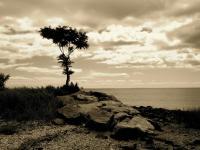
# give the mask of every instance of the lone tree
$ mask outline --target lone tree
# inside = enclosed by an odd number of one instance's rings
[[[10,77],[10,75],[6,75],[2,73],[0,73],[0,90],[6,89],[5,88],[5,83]]]
[[[40,35],[44,38],[52,40],[54,44],[55,44],[58,46],[61,53],[57,58],[58,59],[58,63],[60,63],[63,68],[63,74],[66,75],[67,79],[66,80],[66,86],[69,86],[70,80],[70,76],[75,72],[71,69],[73,61],[72,63],[70,56],[76,49],[86,49],[89,47],[88,42],[88,37],[86,34],[86,32],[78,31],[74,28],[66,26],[59,26],[55,28],[47,27],[41,28],[39,32],[40,32]]]

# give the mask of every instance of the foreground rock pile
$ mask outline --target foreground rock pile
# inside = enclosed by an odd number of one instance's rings
[[[118,139],[128,139],[140,137],[147,135],[153,134],[155,128],[152,121],[142,116],[139,111],[134,108],[130,106],[125,105],[118,100],[113,96],[108,95],[103,93],[95,92],[90,91],[90,92],[81,91],[71,95],[63,96],[59,96],[58,99],[63,103],[62,107],[58,109],[58,113],[60,117],[53,121],[57,124],[62,124],[66,123],[81,124],[93,130],[102,131],[109,131],[112,137]]]
[[[9,121],[0,119],[0,149],[5,150],[16,149],[23,150],[44,150],[58,150],[113,150],[139,150],[143,149],[148,150],[192,150],[190,149],[200,150],[200,129],[186,128],[181,124],[173,121],[173,111],[169,110],[158,109],[150,107],[133,107],[125,105],[114,97],[103,93],[95,92],[90,92],[80,91],[80,92],[64,96],[59,96],[58,99],[64,104],[57,110],[58,116],[53,122],[39,121],[32,121],[18,122],[13,120]]]

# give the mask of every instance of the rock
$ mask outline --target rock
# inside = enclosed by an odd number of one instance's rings
[[[87,95],[83,94],[77,94],[73,96],[75,97],[74,98],[79,101],[81,101],[85,103],[90,103],[99,101],[98,100],[98,98],[94,96]]]
[[[118,112],[120,113],[116,113],[114,116],[114,120],[117,122],[121,121],[127,118],[131,118],[131,116],[126,113],[122,112]]]
[[[192,144],[192,145],[199,146],[200,144],[200,139],[197,139],[193,141]]]
[[[113,136],[116,138],[121,139],[129,139],[134,138],[141,137],[146,134],[152,133],[153,129],[154,131],[154,126],[145,118],[141,116],[137,115],[139,116],[135,116],[131,119],[126,119],[122,121],[117,123],[115,127],[114,134]]]
[[[59,109],[58,110],[57,112],[61,115],[62,115],[65,120],[72,123],[80,123],[82,121],[81,117],[82,117],[80,113],[79,114],[79,109],[77,105],[67,105]]]
[[[109,105],[116,106],[122,106],[124,104],[122,102],[118,101],[108,100],[110,101],[100,101],[100,104],[101,102],[103,106],[111,106]]]
[[[101,131],[105,130],[109,130],[110,128],[110,127],[112,120],[113,116],[112,113],[110,113],[106,111],[102,110],[98,108],[94,109],[92,109],[92,110],[88,112],[88,119],[87,126],[93,129],[97,130],[101,130]]]
[[[64,125],[65,123],[65,121],[63,119],[59,118],[55,118],[52,122],[54,123],[52,124],[59,125]]]
[[[0,134],[9,135],[16,134],[14,133],[18,132],[18,124],[11,124],[9,123],[5,125],[1,125],[0,128]]]
[[[96,138],[103,139],[108,139],[108,136],[103,134],[98,134],[94,137]]]
[[[115,101],[120,101],[114,96],[103,93],[94,91],[90,91],[89,94],[98,98],[99,101],[106,101],[110,100]]]
[[[126,113],[130,115],[134,115],[139,114],[139,111],[129,106],[123,105],[116,105],[111,104],[104,106],[101,108],[110,112],[113,112],[115,114],[121,112],[122,112]]]
[[[73,97],[68,95],[64,96],[57,96],[57,98],[61,101],[64,106],[67,105],[75,105],[76,103]]]
[[[155,141],[154,145],[154,149],[158,150],[156,149],[163,150],[173,150],[173,149],[172,145],[169,145],[163,142],[157,141]],[[181,150],[182,150],[182,149],[181,148]]]
[[[37,150],[43,150],[45,148],[39,147],[33,149]]]
[[[87,116],[88,114],[88,112],[92,111],[94,109],[99,109],[97,108],[102,106],[102,104],[98,102],[93,102],[95,103],[83,104],[78,104],[79,108],[79,112],[84,115]]]
[[[150,119],[147,120],[154,126],[155,130],[159,131],[163,131],[160,124],[157,122]]]
[[[136,144],[134,143],[123,143],[119,145],[120,148],[124,150],[135,150],[136,148]]]
[[[121,144],[118,146],[124,150],[143,150],[143,148],[142,148],[140,143],[125,143]]]

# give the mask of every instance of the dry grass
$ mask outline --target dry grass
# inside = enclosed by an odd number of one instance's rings
[[[11,120],[47,120],[52,118],[55,116],[56,110],[59,107],[60,103],[53,94],[48,92],[45,88],[17,88],[13,89],[7,89],[3,91],[0,91],[0,114],[1,118]]]

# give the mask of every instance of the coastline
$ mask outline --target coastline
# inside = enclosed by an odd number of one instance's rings
[[[135,106],[151,106],[155,108],[164,108],[172,110],[182,109],[181,110],[199,109],[200,107],[200,88],[110,88],[108,89],[93,89],[96,91],[107,93],[115,96],[124,103],[128,105]]]
[[[33,121],[13,121],[15,120],[6,121],[1,119],[0,124],[0,147],[3,149],[58,149],[101,149],[120,149],[139,149],[143,148],[150,149],[167,149],[171,148],[176,149],[196,149],[200,148],[200,130],[194,127],[189,126],[185,126],[183,120],[177,120],[177,114],[181,115],[183,111],[179,110],[169,110],[161,108],[143,107],[133,107],[131,108],[138,110],[141,116],[143,116],[153,124],[155,129],[153,134],[145,134],[145,136],[140,136],[136,138],[125,140],[116,139],[112,137],[110,132],[101,131],[97,131],[92,128],[88,128],[84,123],[78,124],[70,124],[66,122],[62,122],[62,116],[60,119],[48,121],[37,120]],[[87,99],[92,97],[88,97],[88,93],[83,92],[78,101],[82,103]],[[68,106],[69,104],[68,97],[65,97],[65,101]],[[114,99],[114,96],[109,97],[105,102],[109,101],[110,98]],[[103,94],[105,99],[108,94]],[[87,100],[87,104],[92,103]],[[108,106],[114,106],[113,102],[112,105],[109,104]]]

